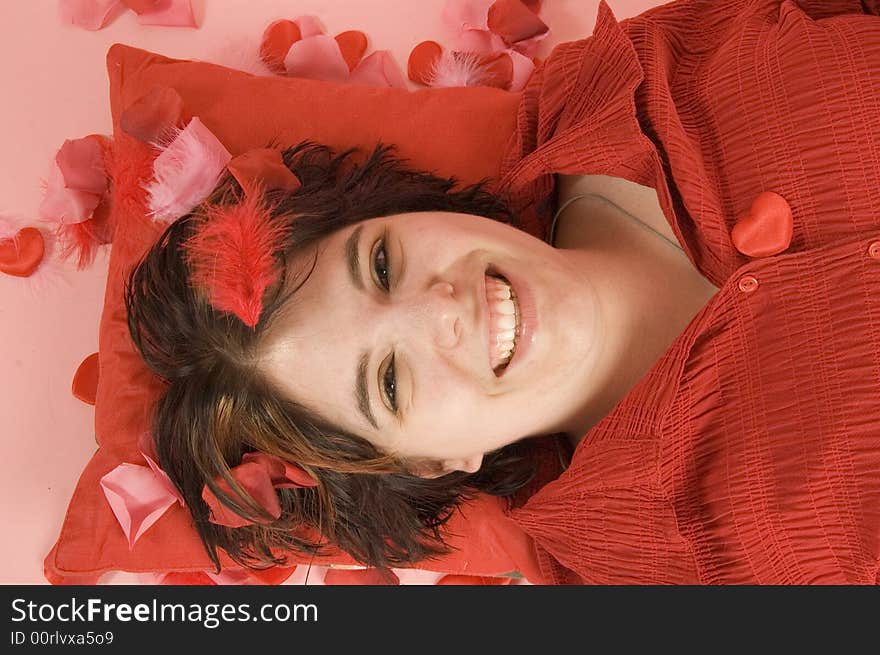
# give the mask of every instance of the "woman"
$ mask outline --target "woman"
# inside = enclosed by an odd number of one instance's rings
[[[380,567],[417,561],[438,551],[443,523],[458,500],[475,489],[510,497],[509,516],[533,537],[546,581],[560,583],[876,583],[880,550],[880,304],[880,186],[880,19],[873,3],[754,0],[726,3],[692,0],[671,3],[619,24],[602,1],[593,37],[557,47],[524,89],[519,124],[494,195],[477,186],[453,193],[452,182],[408,172],[378,151],[362,167],[344,171],[319,148],[287,150],[284,159],[304,185],[296,194],[267,194],[273,220],[290,223],[281,252],[285,276],[269,290],[254,329],[208,307],[185,265],[188,239],[200,229],[192,216],[173,225],[133,276],[127,304],[132,335],[151,367],[172,382],[157,411],[156,440],[161,463],[184,494],[208,549],[219,544],[242,562],[271,561],[271,548],[312,548],[299,526],[311,526],[363,562]],[[212,202],[248,205],[229,180]],[[254,497],[226,492],[234,479]],[[558,458],[536,446],[558,445]]]

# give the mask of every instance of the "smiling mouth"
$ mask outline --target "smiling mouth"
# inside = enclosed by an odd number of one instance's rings
[[[521,313],[516,295],[508,280],[498,273],[491,271],[486,271],[486,295],[489,312],[489,352],[490,366],[497,377],[501,377],[516,353],[517,340],[521,332],[520,325]]]

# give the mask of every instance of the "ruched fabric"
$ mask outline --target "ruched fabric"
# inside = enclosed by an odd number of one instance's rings
[[[543,477],[509,502],[508,513],[534,540],[546,583],[877,584],[880,553],[880,123],[880,12],[876,0],[678,0],[619,23],[602,0],[593,37],[557,46],[523,91],[516,132],[509,146],[499,183],[531,232],[546,239],[555,206],[554,173],[610,175],[654,188],[670,226],[695,268],[720,289],[624,399],[579,442],[566,469],[543,466]],[[778,193],[791,207],[795,227],[790,247],[773,256],[749,257],[736,249],[729,232],[761,192]]]

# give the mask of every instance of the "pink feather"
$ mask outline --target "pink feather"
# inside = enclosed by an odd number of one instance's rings
[[[263,294],[278,278],[280,270],[274,254],[284,247],[283,242],[289,232],[289,224],[272,223],[270,210],[261,204],[261,193],[256,189],[249,193],[241,204],[230,206],[211,206],[207,208],[194,233],[184,246],[192,273],[192,280],[195,285],[205,289],[210,303],[215,309],[236,314],[247,326],[255,327],[261,316]]]
[[[157,221],[170,222],[188,213],[196,206],[206,199],[216,186],[225,168],[232,156],[223,145],[198,118],[194,117],[183,130],[178,130],[175,136],[153,163],[153,179],[146,185],[149,212]]]

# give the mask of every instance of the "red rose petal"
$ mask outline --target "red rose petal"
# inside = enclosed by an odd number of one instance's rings
[[[160,575],[159,584],[166,585],[217,585],[214,581],[203,572],[168,572]]]
[[[497,0],[489,9],[488,16],[488,23],[489,29],[498,34],[504,39],[506,43],[511,44],[543,34],[549,30],[548,26],[542,21],[520,0]]]
[[[345,59],[350,71],[353,71],[361,60],[367,48],[367,37],[363,32],[356,30],[351,30],[338,34],[335,38]]]
[[[99,375],[99,364],[98,353],[93,353],[83,360],[78,367],[74,375],[72,383],[72,394],[77,398],[83,402],[90,405],[95,405]]]
[[[177,91],[170,87],[157,87],[140,98],[123,111],[120,117],[120,128],[130,135],[146,143],[158,141],[174,127],[179,127],[182,118],[183,108],[183,99]]]
[[[408,76],[411,81],[428,86],[432,77],[432,71],[435,64],[441,57],[443,49],[436,41],[424,41],[415,46],[411,52],[408,61]]]
[[[459,574],[449,574],[440,578],[435,584],[439,585],[510,585],[513,579],[509,577],[482,576],[478,576]]]
[[[101,144],[97,138],[84,137],[76,140],[66,140],[56,154],[56,161],[64,179],[65,188],[100,195],[104,193],[108,186],[108,178],[105,170]]]
[[[508,90],[510,86],[513,78],[513,62],[510,56],[505,52],[492,55],[481,57],[481,65],[485,72],[486,78],[482,85]]]
[[[259,182],[267,189],[282,189],[290,191],[295,191],[300,188],[301,183],[297,176],[283,163],[280,151],[269,148],[262,148],[248,151],[235,157],[227,164],[227,168],[244,190]]]
[[[262,570],[250,569],[249,573],[257,582],[257,584],[272,585],[279,585],[286,581],[296,570],[297,566],[288,567],[274,566]]]
[[[0,240],[0,272],[17,277],[29,277],[36,269],[44,257],[44,240],[42,234],[37,228],[25,227],[18,231],[14,238]]]
[[[400,585],[399,579],[393,572],[389,572],[390,578],[384,576],[377,568],[357,569],[346,569],[330,568],[325,572],[324,583],[327,585]]]
[[[260,48],[260,56],[263,62],[274,72],[278,74],[285,74],[284,60],[292,44],[302,38],[299,26],[291,20],[282,19],[273,22],[264,31]]]

